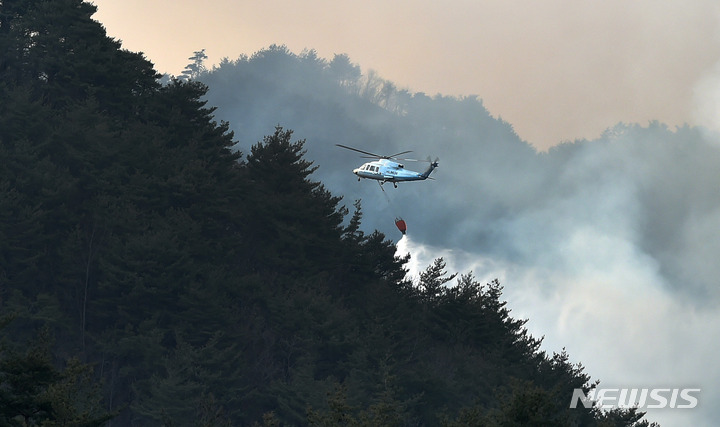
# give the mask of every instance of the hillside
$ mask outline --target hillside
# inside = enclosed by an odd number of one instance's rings
[[[241,151],[230,127],[244,128],[255,124],[240,111],[233,124],[216,120],[211,80],[171,81],[162,85],[152,65],[141,54],[124,51],[92,18],[95,7],[79,0],[33,1],[0,4],[0,159],[0,308],[3,315],[0,360],[0,425],[338,425],[648,425],[635,410],[568,409],[573,388],[589,389],[597,385],[567,353],[547,355],[504,301],[500,282],[481,283],[471,274],[450,274],[440,257],[414,283],[406,279],[406,258],[395,256],[395,244],[382,233],[367,229],[362,203],[348,204],[316,178],[312,144],[325,144],[341,131],[351,145],[373,136],[353,129],[354,111],[344,113],[326,130],[328,140],[310,141],[299,131],[277,125]],[[306,81],[307,93],[293,104],[275,99],[271,73],[263,85],[241,75],[233,82],[244,82],[268,103],[249,106],[277,113],[276,123],[284,123],[291,112],[333,113],[318,84],[345,91],[341,79]],[[469,102],[498,132],[512,135],[509,125],[491,118],[476,99],[447,100],[450,104]],[[354,108],[383,117],[392,103],[380,100],[384,109],[359,97]],[[528,146],[515,138],[511,150],[535,156]],[[392,113],[409,120],[422,120],[418,114],[398,110]],[[384,134],[386,148],[394,144],[392,128]],[[286,70],[282,63],[268,69]],[[276,75],[278,85],[288,82]]]

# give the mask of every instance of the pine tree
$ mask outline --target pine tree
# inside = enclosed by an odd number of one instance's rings
[[[103,108],[115,110],[132,108],[129,101],[134,97],[153,91],[158,87],[157,74],[150,63],[140,55],[121,50],[120,43],[106,36],[104,28],[90,17],[97,11],[96,6],[81,0],[26,0],[24,1],[4,2],[0,7],[0,25],[2,56],[0,63],[0,80],[9,86],[24,86],[32,88],[35,99],[41,99],[53,105],[62,106],[81,101],[91,96],[97,98]]]
[[[70,425],[99,426],[115,416],[103,409],[99,385],[94,380],[91,368],[75,359],[70,359],[63,370],[56,369],[53,363],[50,349],[51,343],[48,330],[43,328],[22,352],[9,345],[3,334],[0,346],[0,425],[29,425],[62,426]],[[0,327],[3,333],[10,318],[5,318]]]
[[[246,231],[253,253],[247,256],[258,266],[272,265],[274,269],[285,272],[306,268],[314,264],[313,270],[304,273],[312,274],[332,266],[332,256],[337,251],[333,247],[337,242],[341,233],[341,223],[346,210],[338,208],[339,198],[331,195],[321,183],[312,181],[309,177],[317,168],[303,158],[305,140],[291,142],[292,132],[277,126],[273,135],[265,137],[263,141],[253,146],[247,158],[247,174],[253,194],[252,198],[255,203],[254,216],[250,221],[254,229]],[[329,256],[328,262],[324,265],[317,264],[315,260]]]

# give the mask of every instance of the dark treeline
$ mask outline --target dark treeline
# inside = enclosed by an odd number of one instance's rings
[[[316,167],[305,156],[304,139],[293,139],[293,132],[278,126],[244,155],[230,149],[236,143],[227,123],[217,123],[203,100],[207,87],[191,79],[161,85],[151,63],[107,37],[101,25],[91,19],[96,7],[78,0],[0,2],[0,307],[2,314],[0,361],[0,425],[378,425],[648,425],[634,409],[605,413],[593,408],[567,409],[574,388],[594,388],[589,376],[565,354],[546,355],[506,305],[499,282],[480,284],[470,275],[449,275],[441,258],[426,269],[417,284],[405,280],[405,259],[396,257],[394,244],[378,232],[367,233],[361,230],[362,211],[359,202],[350,210],[311,175]]]

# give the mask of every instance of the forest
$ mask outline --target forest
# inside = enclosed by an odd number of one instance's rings
[[[366,228],[362,203],[333,193],[314,174],[317,168],[307,146],[319,143],[307,140],[299,130],[286,127],[280,111],[273,128],[242,152],[232,128],[250,125],[217,120],[211,80],[196,61],[183,79],[163,78],[142,54],[124,50],[92,17],[96,6],[79,0],[1,1],[0,7],[0,426],[247,426],[256,425],[521,426],[648,426],[643,413],[635,409],[568,408],[573,389],[590,390],[598,385],[566,352],[547,354],[525,327],[527,320],[513,317],[498,280],[481,283],[470,273],[451,273],[440,256],[413,281],[406,276],[407,257],[397,256],[394,242],[381,232]],[[357,88],[354,68],[340,57],[332,70],[346,72],[318,80],[355,99],[355,107],[376,111],[401,108],[386,98],[370,100]],[[508,124],[481,114],[501,132],[512,132]],[[271,100],[273,87],[252,87]],[[306,85],[308,99],[318,99],[313,85]],[[345,134],[353,134],[352,123],[340,123]],[[528,149],[518,139],[515,150]],[[419,119],[406,110],[402,117]]]

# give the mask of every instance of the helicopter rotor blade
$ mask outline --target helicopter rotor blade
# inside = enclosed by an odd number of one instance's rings
[[[376,154],[351,147],[340,144],[334,144],[337,146],[363,154],[370,156],[372,156],[368,158],[384,159],[388,159],[401,160],[403,159],[397,159],[397,155],[398,156],[412,152],[413,151],[405,151],[388,156]],[[360,156],[364,158],[364,156]]]
[[[410,153],[413,151],[411,150],[407,151],[405,151],[388,156],[386,157],[391,159],[395,159],[400,155]],[[400,160],[399,158],[398,160]]]
[[[354,151],[371,156],[373,157],[371,158],[384,158],[384,156],[382,156],[369,152],[361,150],[351,147],[339,144],[334,144],[339,147]]]

